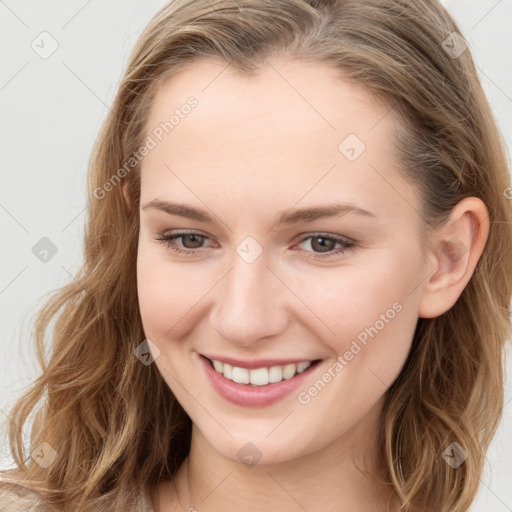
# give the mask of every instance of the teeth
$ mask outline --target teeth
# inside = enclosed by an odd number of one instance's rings
[[[215,370],[226,378],[237,383],[246,384],[251,384],[255,386],[264,386],[270,383],[275,383],[293,378],[295,375],[303,372],[311,365],[311,361],[306,361],[295,364],[289,364],[282,366],[274,366],[267,368],[248,369],[233,366],[227,363],[223,363],[220,361],[212,360],[213,366]]]
[[[282,371],[282,367],[280,366],[274,366],[269,369],[269,382],[271,383],[275,383],[279,382],[284,379],[283,378]]]
[[[244,368],[237,367],[233,367],[232,374],[232,380],[235,382],[243,384],[249,384],[249,370]]]
[[[223,363],[219,361],[215,360],[214,359],[213,363],[215,370],[220,373],[223,373]]]
[[[222,372],[225,377],[231,380],[233,380],[233,367],[227,363],[222,363],[220,362],[221,365],[223,365]],[[216,370],[220,373],[222,373],[218,370]]]
[[[260,368],[258,369],[252,369],[248,371],[249,375],[249,380],[251,384],[259,386],[267,385],[269,381],[269,372],[267,368]]]
[[[311,364],[311,362],[307,361],[309,362],[302,362],[297,364],[297,373],[301,373],[307,369]]]
[[[283,371],[283,378],[285,379],[289,379],[293,377],[295,375],[297,367],[296,364],[288,364],[284,366]]]

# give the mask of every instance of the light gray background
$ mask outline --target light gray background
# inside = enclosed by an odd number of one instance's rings
[[[30,337],[33,318],[45,295],[70,280],[82,261],[82,240],[86,198],[86,169],[93,142],[112,101],[129,53],[142,29],[152,16],[165,2],[161,0],[79,0],[55,1],[0,0],[1,46],[0,91],[2,152],[1,156],[0,221],[2,242],[0,285],[0,313],[1,317],[0,418],[7,423],[6,413],[21,389],[37,375],[37,366]],[[512,129],[512,67],[509,62],[512,51],[512,0],[445,0],[445,4],[457,19],[475,57],[491,104],[510,148]],[[507,388],[503,422],[488,454],[488,462],[473,512],[512,512],[512,370],[509,347]],[[44,30],[59,43],[57,50],[46,59],[41,58],[30,46]],[[49,237],[59,251],[45,263],[36,258],[31,249],[43,237]],[[0,466],[8,467],[10,462],[3,433],[0,442]],[[46,38],[45,49],[52,42]]]

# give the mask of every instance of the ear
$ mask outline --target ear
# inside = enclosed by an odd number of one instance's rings
[[[487,241],[489,230],[489,215],[485,202],[475,197],[470,197],[462,200],[455,206],[448,221],[431,235],[429,251],[427,259],[432,270],[428,278],[424,281],[420,297],[418,314],[420,318],[434,318],[448,311],[457,301],[473,274],[475,268]]]

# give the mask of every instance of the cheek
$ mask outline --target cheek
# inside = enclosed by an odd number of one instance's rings
[[[171,265],[165,255],[165,249],[159,245],[155,246],[154,242],[139,241],[137,264],[137,286],[140,311],[145,332],[149,339],[153,336],[156,340],[160,339],[173,328],[192,306],[194,299],[197,300],[197,287],[199,283],[194,282],[194,277],[187,272],[180,272],[175,265]]]
[[[143,326],[147,337],[162,341],[166,338],[180,339],[198,324],[205,311],[208,293],[222,277],[222,273],[217,275],[212,268],[203,268],[199,262],[181,262],[171,261],[166,248],[152,241],[141,240],[139,244],[137,262],[137,284],[139,305]]]
[[[416,299],[409,285],[414,272],[403,272],[397,275],[396,263],[386,265],[384,261],[382,266],[370,271],[339,273],[337,279],[326,280],[322,292],[320,282],[316,284],[310,295],[312,308],[323,312],[320,316],[334,333],[322,329],[321,342],[332,350],[332,357],[321,375],[306,383],[297,396],[299,403],[306,406],[304,410],[312,417],[313,410],[330,412],[318,412],[317,417],[321,418],[322,428],[333,433],[348,430],[380,400],[398,376],[409,354],[418,318]]]
[[[420,254],[410,248],[408,254],[400,250],[375,252],[372,256],[373,262],[366,262],[364,266],[339,269],[315,280],[309,278],[300,282],[300,288],[305,294],[307,304],[323,322],[326,327],[322,339],[338,355],[346,355],[346,359],[352,361],[351,366],[366,365],[370,359],[375,361],[396,359],[396,365],[406,358],[417,322],[418,295],[414,291],[420,279],[420,273],[417,264]]]

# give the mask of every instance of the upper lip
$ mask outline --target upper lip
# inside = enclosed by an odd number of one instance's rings
[[[253,369],[265,367],[282,366],[289,364],[296,364],[302,362],[313,362],[318,359],[304,358],[276,359],[258,359],[244,360],[210,354],[200,354],[203,356],[211,360],[215,360],[229,364],[232,366],[249,369]]]

